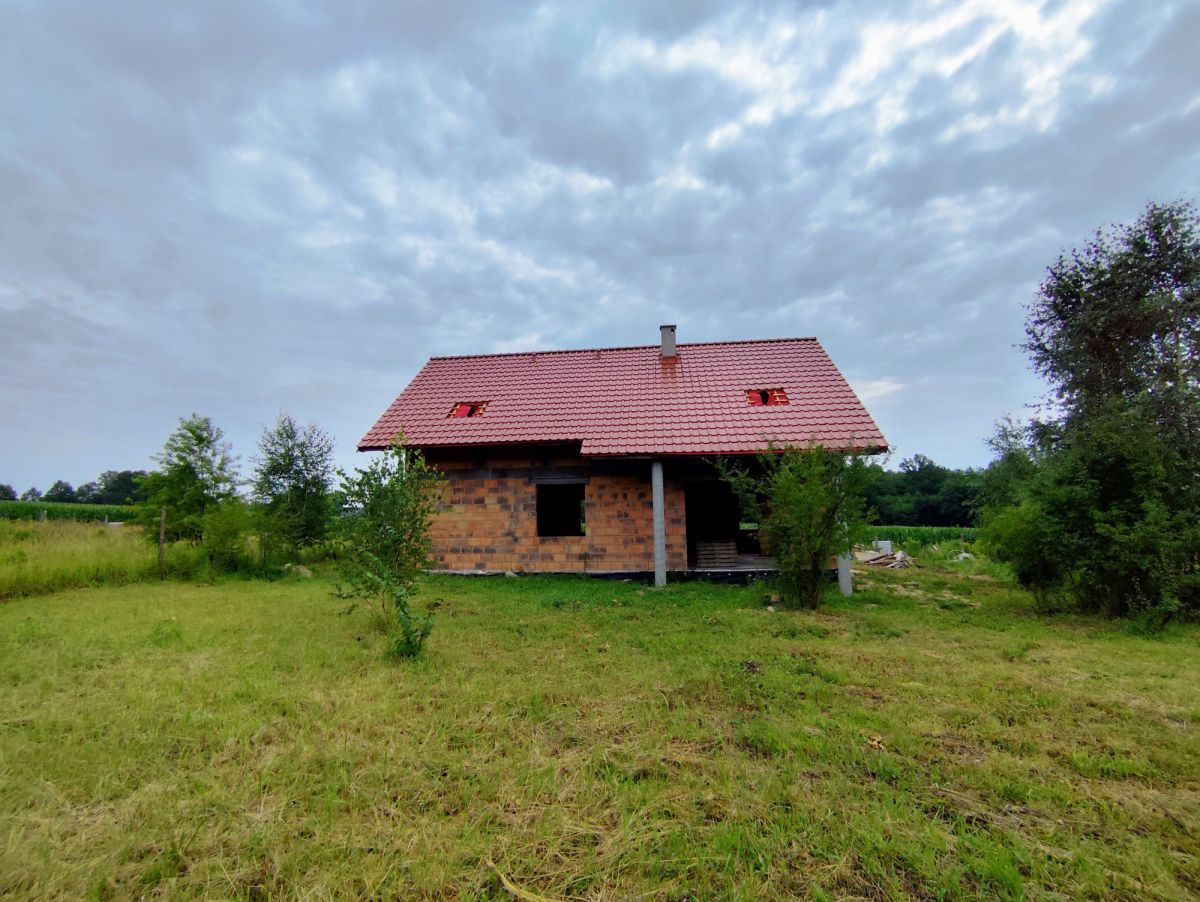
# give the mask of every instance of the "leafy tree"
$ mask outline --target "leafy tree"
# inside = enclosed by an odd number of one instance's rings
[[[35,487],[31,487],[21,494],[20,499],[21,501],[34,502],[39,500],[43,497],[41,491]]]
[[[873,475],[863,455],[830,450],[814,445],[804,449],[790,447],[758,455],[756,468],[726,461],[717,462],[719,470],[760,525],[760,532],[778,566],[780,592],[785,604],[815,608],[819,605],[831,557],[848,552],[866,525],[865,491]]]
[[[418,616],[412,612],[409,602],[418,576],[427,566],[432,553],[431,520],[442,498],[443,476],[425,462],[421,451],[396,444],[380,458],[351,474],[339,471],[344,502],[338,530],[342,542],[341,569],[351,594],[376,601],[382,623],[392,639],[392,652],[401,658],[418,656],[432,627],[431,615]]]
[[[194,415],[180,419],[179,427],[168,437],[163,449],[155,458],[161,469],[142,478],[138,484],[147,497],[140,507],[139,518],[147,528],[147,534],[152,540],[156,538],[160,506],[167,509],[166,537],[170,540],[199,540],[203,534],[203,515],[209,507],[235,495],[238,482],[235,467],[236,458],[231,454],[231,446],[223,440],[223,433],[209,418]]]
[[[91,504],[96,504],[100,489],[97,482],[85,482],[75,489],[75,499],[78,503]]]
[[[96,481],[97,490],[92,503],[119,505],[135,504],[145,501],[145,492],[140,486],[140,481],[148,475],[144,470],[129,470],[115,471],[109,470],[103,472]]]
[[[1101,230],[1085,248],[1061,256],[1051,267],[1029,312],[1025,348],[1031,355],[1035,369],[1053,385],[1068,424],[1102,413],[1117,401],[1153,412],[1179,438],[1200,419],[1197,396],[1200,385],[1200,220],[1194,207],[1178,203],[1162,205],[1151,204],[1137,221],[1107,233]]]
[[[1151,204],[1135,223],[1099,233],[1085,248],[1063,255],[1050,269],[1028,314],[1026,347],[1037,371],[1053,385],[1057,414],[1032,428],[1021,452],[1013,441],[997,460],[1031,474],[1026,481],[1010,480],[1005,491],[990,489],[985,537],[999,557],[1014,563],[1019,576],[1043,595],[1059,591],[1085,608],[1117,615],[1138,614],[1160,621],[1180,613],[1200,613],[1200,440],[1200,218],[1190,204]]]
[[[0,501],[13,501],[17,500],[17,494],[14,488],[8,484],[0,484]]]
[[[994,510],[1019,505],[1045,458],[1045,438],[1039,439],[1039,431],[1035,424],[1021,423],[1010,416],[1006,416],[996,424],[995,434],[987,442],[994,456],[988,467],[982,472],[977,500],[979,511]]]
[[[333,479],[332,465],[333,439],[315,424],[301,428],[291,416],[281,413],[274,426],[266,429],[261,436],[252,487],[255,498],[263,503],[274,532],[291,553],[315,544],[325,538],[330,518],[329,492]]]
[[[76,500],[82,503],[112,505],[126,505],[135,504],[145,501],[145,493],[138,483],[148,475],[144,470],[133,470],[115,471],[109,470],[103,472],[96,480],[80,485],[76,490]]]
[[[50,502],[76,502],[76,493],[70,484],[62,480],[57,480],[53,484],[42,497],[42,500]]]

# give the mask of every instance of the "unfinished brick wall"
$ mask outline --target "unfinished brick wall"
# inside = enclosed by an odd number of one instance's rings
[[[654,569],[653,516],[649,461],[645,465],[646,475],[608,474],[591,467],[584,493],[586,536],[544,537],[537,536],[537,486],[529,474],[530,461],[506,461],[484,468],[458,463],[440,464],[448,479],[445,499],[432,527],[439,568],[454,571],[574,572],[649,571]],[[667,480],[664,486],[668,569],[677,570],[686,568],[686,545],[684,495],[681,485]],[[569,464],[576,470],[585,465],[573,460]]]

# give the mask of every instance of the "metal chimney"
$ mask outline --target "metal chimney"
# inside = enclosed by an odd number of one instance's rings
[[[664,358],[674,358],[676,355],[676,325],[672,324],[665,324],[660,326],[661,346],[661,356]]]

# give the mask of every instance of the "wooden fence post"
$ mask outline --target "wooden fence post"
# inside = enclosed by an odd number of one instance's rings
[[[165,535],[166,509],[164,505],[160,509],[158,536],[158,565],[160,572],[164,569],[165,556]]]

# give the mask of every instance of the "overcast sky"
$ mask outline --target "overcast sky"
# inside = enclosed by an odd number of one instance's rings
[[[850,2],[844,3],[582,2],[532,4],[447,0],[432,3],[0,2],[0,482],[45,488],[58,477],[78,485],[106,469],[144,468],[183,414],[211,415],[248,466],[259,432],[282,410],[334,433],[341,463],[356,463],[354,444],[430,355],[656,343],[660,322],[678,323],[680,342],[816,335],[859,392],[901,458],[920,452],[952,466],[985,464],[991,423],[1042,394],[1019,349],[1024,311],[1048,263],[1106,222],[1132,220],[1149,200],[1196,199],[1200,169],[1200,2]]]

